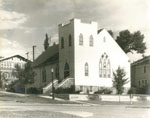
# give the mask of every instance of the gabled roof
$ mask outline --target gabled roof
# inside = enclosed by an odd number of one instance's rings
[[[131,64],[132,66],[141,64],[145,62],[150,62],[150,56],[145,56],[145,57],[136,61]]]
[[[32,64],[32,67],[37,67],[42,65],[46,63],[50,63],[51,61],[51,63],[58,60],[59,45],[57,44],[58,45],[54,45],[50,47],[39,56],[38,56]]]
[[[0,59],[0,62],[7,60],[8,60],[15,57],[20,59],[26,62],[29,61],[29,60],[19,55],[15,55],[13,56],[12,56],[5,58]]]

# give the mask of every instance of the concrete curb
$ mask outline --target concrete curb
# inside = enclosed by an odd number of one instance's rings
[[[30,96],[26,94],[24,94],[16,93],[4,91],[0,91],[0,93],[9,94],[10,95],[14,95],[22,97]]]

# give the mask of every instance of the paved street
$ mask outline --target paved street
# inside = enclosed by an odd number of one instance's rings
[[[61,104],[61,102],[58,104],[54,104],[56,101],[52,104],[53,100],[48,103],[46,103],[46,100],[47,99],[40,99],[41,101],[45,101],[45,102],[29,102],[27,101],[32,101],[32,97],[27,96],[29,97],[27,98],[31,100],[27,100],[26,98],[27,102],[21,102],[21,100],[24,100],[25,96],[20,96],[16,95],[16,96],[16,100],[18,97],[20,100],[19,102],[14,99],[14,97],[15,95],[10,95],[0,93],[0,118],[149,118],[150,116],[150,109],[147,105],[147,107],[145,107],[141,105],[101,105],[73,104],[66,104],[62,102]],[[11,98],[10,96],[11,96],[13,97]],[[10,99],[7,98],[9,97]]]

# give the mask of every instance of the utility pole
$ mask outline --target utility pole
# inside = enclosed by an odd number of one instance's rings
[[[28,57],[29,53],[29,52],[26,53],[27,57],[27,61],[29,59],[29,55]]]
[[[35,47],[37,46],[33,45],[32,48],[33,46],[33,62],[35,58]]]
[[[54,81],[53,72],[54,74],[54,69],[52,67],[51,71],[52,77],[52,98],[54,101],[55,97],[55,92]]]

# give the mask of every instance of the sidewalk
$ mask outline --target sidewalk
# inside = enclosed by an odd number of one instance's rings
[[[138,102],[133,102],[131,105],[130,102],[121,102],[117,101],[119,102],[105,101],[92,100],[86,101],[74,101],[66,100],[58,98],[55,97],[55,101],[54,99],[53,101],[51,96],[39,95],[25,94],[13,93],[4,91],[0,91],[1,95],[0,94],[0,98],[3,102],[3,100],[10,102],[12,101],[27,103],[32,103],[30,102],[34,103],[45,104],[52,105],[50,104],[65,105],[70,105],[87,106],[100,106],[98,107],[103,106],[121,106],[129,108],[150,108],[150,102],[146,102],[142,101]],[[15,97],[18,96],[17,98]]]
[[[0,91],[0,93],[12,95],[20,96],[21,97],[25,97],[30,95],[27,94],[16,93],[4,91]]]

